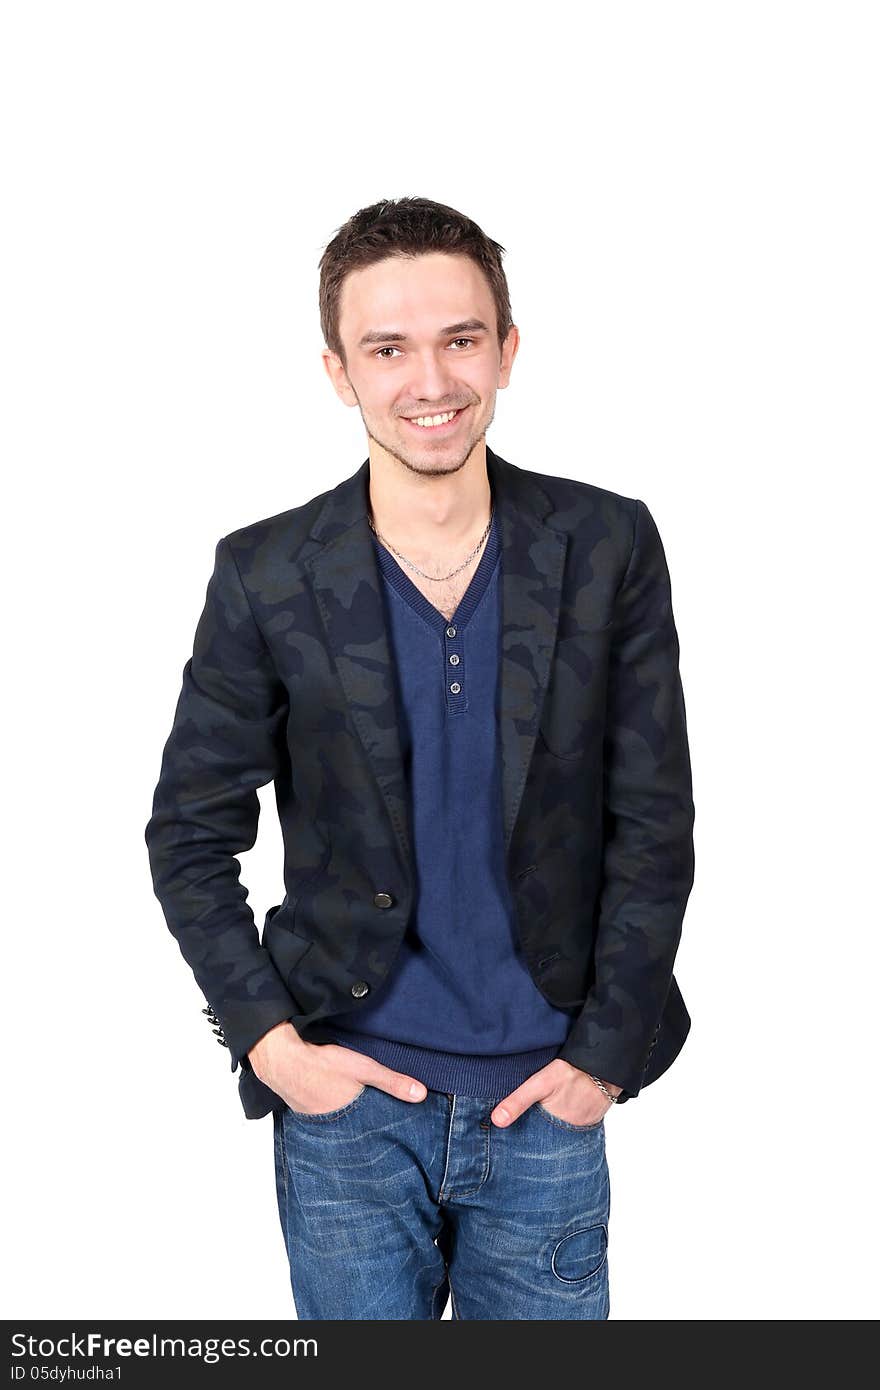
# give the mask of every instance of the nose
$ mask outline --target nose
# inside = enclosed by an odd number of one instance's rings
[[[447,363],[440,359],[433,353],[429,353],[414,361],[413,371],[406,385],[413,401],[432,407],[438,402],[442,404],[451,400],[455,400],[462,394],[456,388],[454,377],[450,372]]]

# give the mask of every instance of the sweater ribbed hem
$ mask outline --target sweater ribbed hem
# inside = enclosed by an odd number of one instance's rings
[[[384,1065],[420,1080],[429,1090],[487,1099],[503,1097],[521,1084],[536,1071],[558,1056],[562,1043],[522,1052],[506,1054],[460,1054],[399,1042],[333,1026],[316,1023],[302,1035],[308,1043],[333,1042],[363,1053]]]

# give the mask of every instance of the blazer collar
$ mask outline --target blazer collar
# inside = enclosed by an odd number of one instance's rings
[[[385,618],[382,582],[369,525],[369,456],[353,474],[329,492],[311,528],[311,537],[321,545],[304,562],[337,671],[356,727],[385,802],[405,862],[412,876],[411,814],[399,740],[396,679]],[[494,500],[502,548],[500,701],[499,705],[505,852],[509,852],[547,687],[559,616],[567,536],[544,522],[553,505],[536,476],[509,463],[486,446],[487,470]]]

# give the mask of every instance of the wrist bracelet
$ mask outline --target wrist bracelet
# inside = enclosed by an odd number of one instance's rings
[[[590,1077],[599,1088],[609,1099],[613,1103],[617,1102],[618,1098],[609,1091],[602,1080],[589,1073]]]

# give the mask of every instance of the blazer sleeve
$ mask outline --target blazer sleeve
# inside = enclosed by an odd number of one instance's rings
[[[558,1055],[581,1069],[624,1088],[623,1100],[638,1094],[661,1021],[694,874],[694,810],[685,705],[679,671],[679,644],[673,615],[669,574],[660,535],[646,504],[636,498],[633,550],[615,602],[604,751],[604,829],[603,866],[595,947],[595,974],[583,1008]]]
[[[268,1029],[296,1014],[297,1006],[259,937],[236,856],[255,844],[260,809],[257,788],[272,781],[286,745],[287,694],[252,614],[232,551],[225,537],[218,542],[204,607],[196,628],[192,656],[186,663],[171,731],[165,745],[150,818],[145,833],[154,888],[170,930],[221,1026],[232,1057],[232,1068],[250,1069],[247,1052]]]

